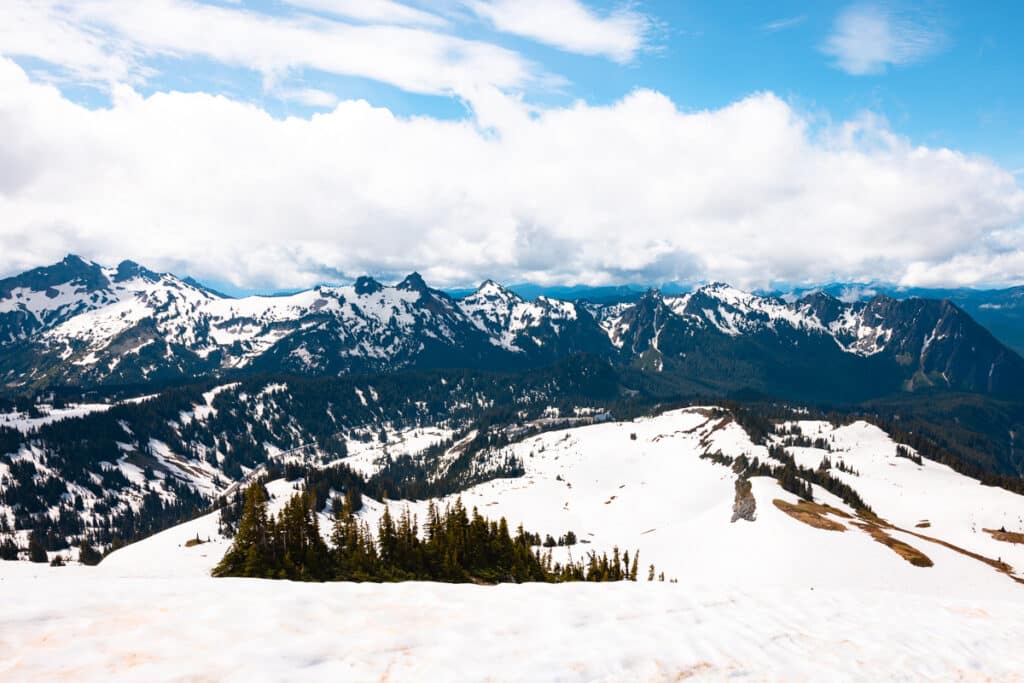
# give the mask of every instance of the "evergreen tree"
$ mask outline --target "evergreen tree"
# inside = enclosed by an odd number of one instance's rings
[[[79,548],[79,561],[84,565],[91,566],[98,565],[102,558],[99,552],[95,550],[87,540],[83,540]]]
[[[36,532],[32,531],[29,536],[29,545],[28,549],[29,553],[29,559],[31,562],[44,563],[48,561],[48,557],[45,547]]]
[[[310,492],[297,493],[282,509],[276,519],[268,516],[261,487],[255,484],[247,490],[245,506],[232,547],[214,571],[215,576],[253,576],[299,580],[436,580],[452,582],[599,581],[636,580],[638,553],[634,553],[632,562],[615,547],[612,559],[590,553],[588,564],[568,562],[564,565],[554,563],[551,549],[544,555],[532,549],[540,538],[519,526],[513,537],[504,518],[496,522],[484,518],[476,508],[468,513],[460,498],[441,511],[433,501],[428,505],[422,539],[417,518],[406,509],[396,518],[386,506],[374,533],[354,515],[351,496],[332,502],[331,549],[320,536],[314,495]]]
[[[214,576],[270,577],[274,575],[278,567],[274,563],[271,545],[272,537],[272,523],[268,518],[266,497],[260,484],[253,482],[246,491],[245,502],[238,532],[231,546],[221,561],[213,571]]]
[[[18,560],[19,554],[19,548],[11,538],[4,538],[0,543],[0,560],[11,561]]]

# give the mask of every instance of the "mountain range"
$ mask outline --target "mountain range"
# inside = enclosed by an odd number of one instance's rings
[[[863,301],[844,301],[822,290],[790,300],[747,293],[720,282],[671,296],[653,288],[632,301],[613,303],[561,300],[542,296],[530,301],[491,280],[460,299],[428,286],[416,272],[391,287],[365,276],[346,286],[322,286],[285,296],[226,297],[190,279],[152,271],[129,260],[110,268],[70,255],[61,262],[0,281],[0,374],[7,393],[23,393],[60,386],[103,387],[184,382],[200,378],[279,373],[319,376],[370,373],[406,368],[464,368],[513,371],[542,366],[577,353],[592,354],[613,364],[669,379],[688,392],[714,394],[746,390],[793,399],[852,401],[933,387],[1013,398],[1024,396],[1024,361],[952,301],[877,295]]]

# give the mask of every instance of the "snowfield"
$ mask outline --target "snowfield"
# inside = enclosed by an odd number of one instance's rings
[[[984,486],[936,463],[896,457],[896,445],[884,432],[863,422],[840,427],[811,421],[798,423],[805,436],[827,440],[829,449],[789,447],[798,464],[814,468],[828,455],[834,475],[855,488],[883,521],[885,534],[925,555],[933,566],[916,566],[861,527],[869,521],[817,486],[813,494],[829,529],[796,519],[781,508],[799,501],[768,476],[751,479],[755,519],[732,521],[736,473],[701,454],[768,459],[766,447],[753,444],[739,425],[707,408],[693,408],[623,423],[611,422],[539,434],[489,454],[500,459],[513,452],[524,464],[525,476],[482,483],[460,494],[466,506],[555,538],[572,529],[582,542],[570,548],[553,548],[556,559],[619,548],[641,551],[638,583],[542,585],[318,584],[210,578],[209,573],[230,544],[218,534],[217,514],[207,515],[117,551],[97,566],[53,568],[21,562],[0,563],[0,680],[285,680],[424,681],[933,680],[1024,681],[1024,582],[1024,545],[999,540],[984,529],[1024,532],[1024,497]],[[280,479],[269,484],[272,511],[282,507],[297,485]],[[405,446],[428,442],[444,434],[423,430],[405,435]],[[361,516],[374,524],[385,504],[367,498]],[[393,512],[408,507],[423,518],[424,502],[390,501]],[[650,562],[669,580],[644,581]],[[325,510],[320,527],[327,536],[330,518]],[[858,473],[838,472],[839,460]],[[992,565],[999,560],[1012,567],[1005,572]]]
[[[1024,620],[1021,602],[961,599],[859,589],[794,589],[735,586],[704,589],[669,583],[474,586],[418,583],[394,584],[305,584],[238,579],[182,578],[116,579],[81,568],[36,568],[23,563],[4,563],[5,577],[0,582],[0,678],[6,681],[36,680],[387,681],[720,681],[924,680],[1011,681],[1024,679],[1024,651],[1019,646]]]

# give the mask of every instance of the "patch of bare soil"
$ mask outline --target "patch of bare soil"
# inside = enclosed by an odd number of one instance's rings
[[[923,553],[912,546],[891,536],[878,524],[870,521],[866,522],[853,522],[854,525],[866,531],[878,542],[888,547],[913,565],[919,567],[930,567],[935,564]]]
[[[996,560],[965,549],[940,539],[928,536],[908,530],[899,529],[898,527],[892,527],[917,537],[937,544],[971,558],[984,563],[1005,574],[1018,583],[1024,584],[1024,579],[1015,575],[1012,566],[1000,560]]]
[[[1004,529],[994,530],[996,529],[983,529],[983,530],[997,540],[1009,543],[1020,544],[1024,544],[1024,533],[1013,532],[1009,532]]]
[[[842,512],[826,505],[805,501],[794,504],[789,503],[780,499],[774,499],[773,504],[779,509],[795,519],[815,528],[842,532],[847,530],[846,526],[839,522],[829,518],[827,515],[840,513]],[[839,516],[847,516],[843,513]]]
[[[873,526],[882,529],[890,529],[902,532],[923,540],[936,544],[970,558],[988,565],[1001,573],[1005,574],[1018,583],[1024,584],[1024,580],[1014,574],[1013,567],[1005,562],[982,555],[940,539],[907,529],[895,526],[875,516],[862,515],[861,518],[867,523],[863,525],[857,524],[862,527]],[[920,566],[932,566],[930,564]]]

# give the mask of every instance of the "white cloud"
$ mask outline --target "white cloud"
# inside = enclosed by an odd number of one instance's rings
[[[444,27],[449,23],[438,15],[391,0],[285,0],[288,4],[298,7],[362,21],[390,24],[415,25],[437,27]]]
[[[49,0],[0,2],[0,53],[36,57],[92,80],[111,84],[140,81],[151,74],[150,58],[157,56],[206,59],[259,72],[270,87],[276,89],[292,70],[312,69],[332,74],[369,78],[415,93],[461,96],[471,100],[480,90],[522,88],[545,78],[518,53],[494,45],[417,27],[355,24],[307,15],[276,17],[247,10],[208,5],[186,0],[83,0],[69,4]]]
[[[31,56],[60,66],[79,81],[108,83],[135,81],[139,80],[138,67],[129,49],[112,50],[107,39],[101,32],[86,29],[78,24],[70,13],[61,9],[56,2],[26,2],[12,1],[0,3],[0,53],[7,55]]]
[[[620,63],[629,63],[645,45],[651,22],[648,17],[624,6],[602,17],[577,0],[464,0],[466,5],[478,15],[491,23],[500,31],[521,36],[571,52],[587,55],[601,55]]]
[[[107,109],[91,110],[68,101],[55,87],[33,82],[11,61],[0,58],[0,273],[54,261],[70,250],[107,263],[131,257],[150,266],[256,286],[293,286],[365,272],[397,274],[417,269],[436,284],[466,283],[485,278],[564,283],[722,279],[750,288],[775,282],[892,281],[911,283],[1020,281],[1024,195],[1012,175],[988,161],[948,150],[913,146],[870,116],[823,130],[771,93],[757,94],[715,111],[682,112],[663,94],[639,90],[611,106],[584,105],[527,112],[517,100],[492,93],[495,126],[484,131],[477,122],[406,119],[359,101],[341,101],[333,110],[307,118],[276,119],[254,105],[203,94],[167,93],[144,97],[122,85]]]
[[[884,72],[889,65],[900,66],[915,63],[939,51],[945,42],[944,33],[932,26],[932,22],[900,15],[884,7],[876,5],[855,5],[846,9],[837,18],[832,32],[821,49],[824,53],[834,58],[837,67],[852,75],[864,75]]]
[[[284,100],[298,103],[307,106],[317,108],[329,108],[335,106],[339,100],[337,96],[332,93],[323,90],[312,88],[296,88],[294,89],[279,89],[275,94],[280,98]]]
[[[852,303],[873,297],[878,293],[876,289],[872,287],[865,287],[854,285],[855,286],[844,287],[837,298],[846,303]]]
[[[763,24],[759,27],[762,31],[772,33],[792,28],[801,24],[807,19],[807,15],[799,15],[775,20]]]

